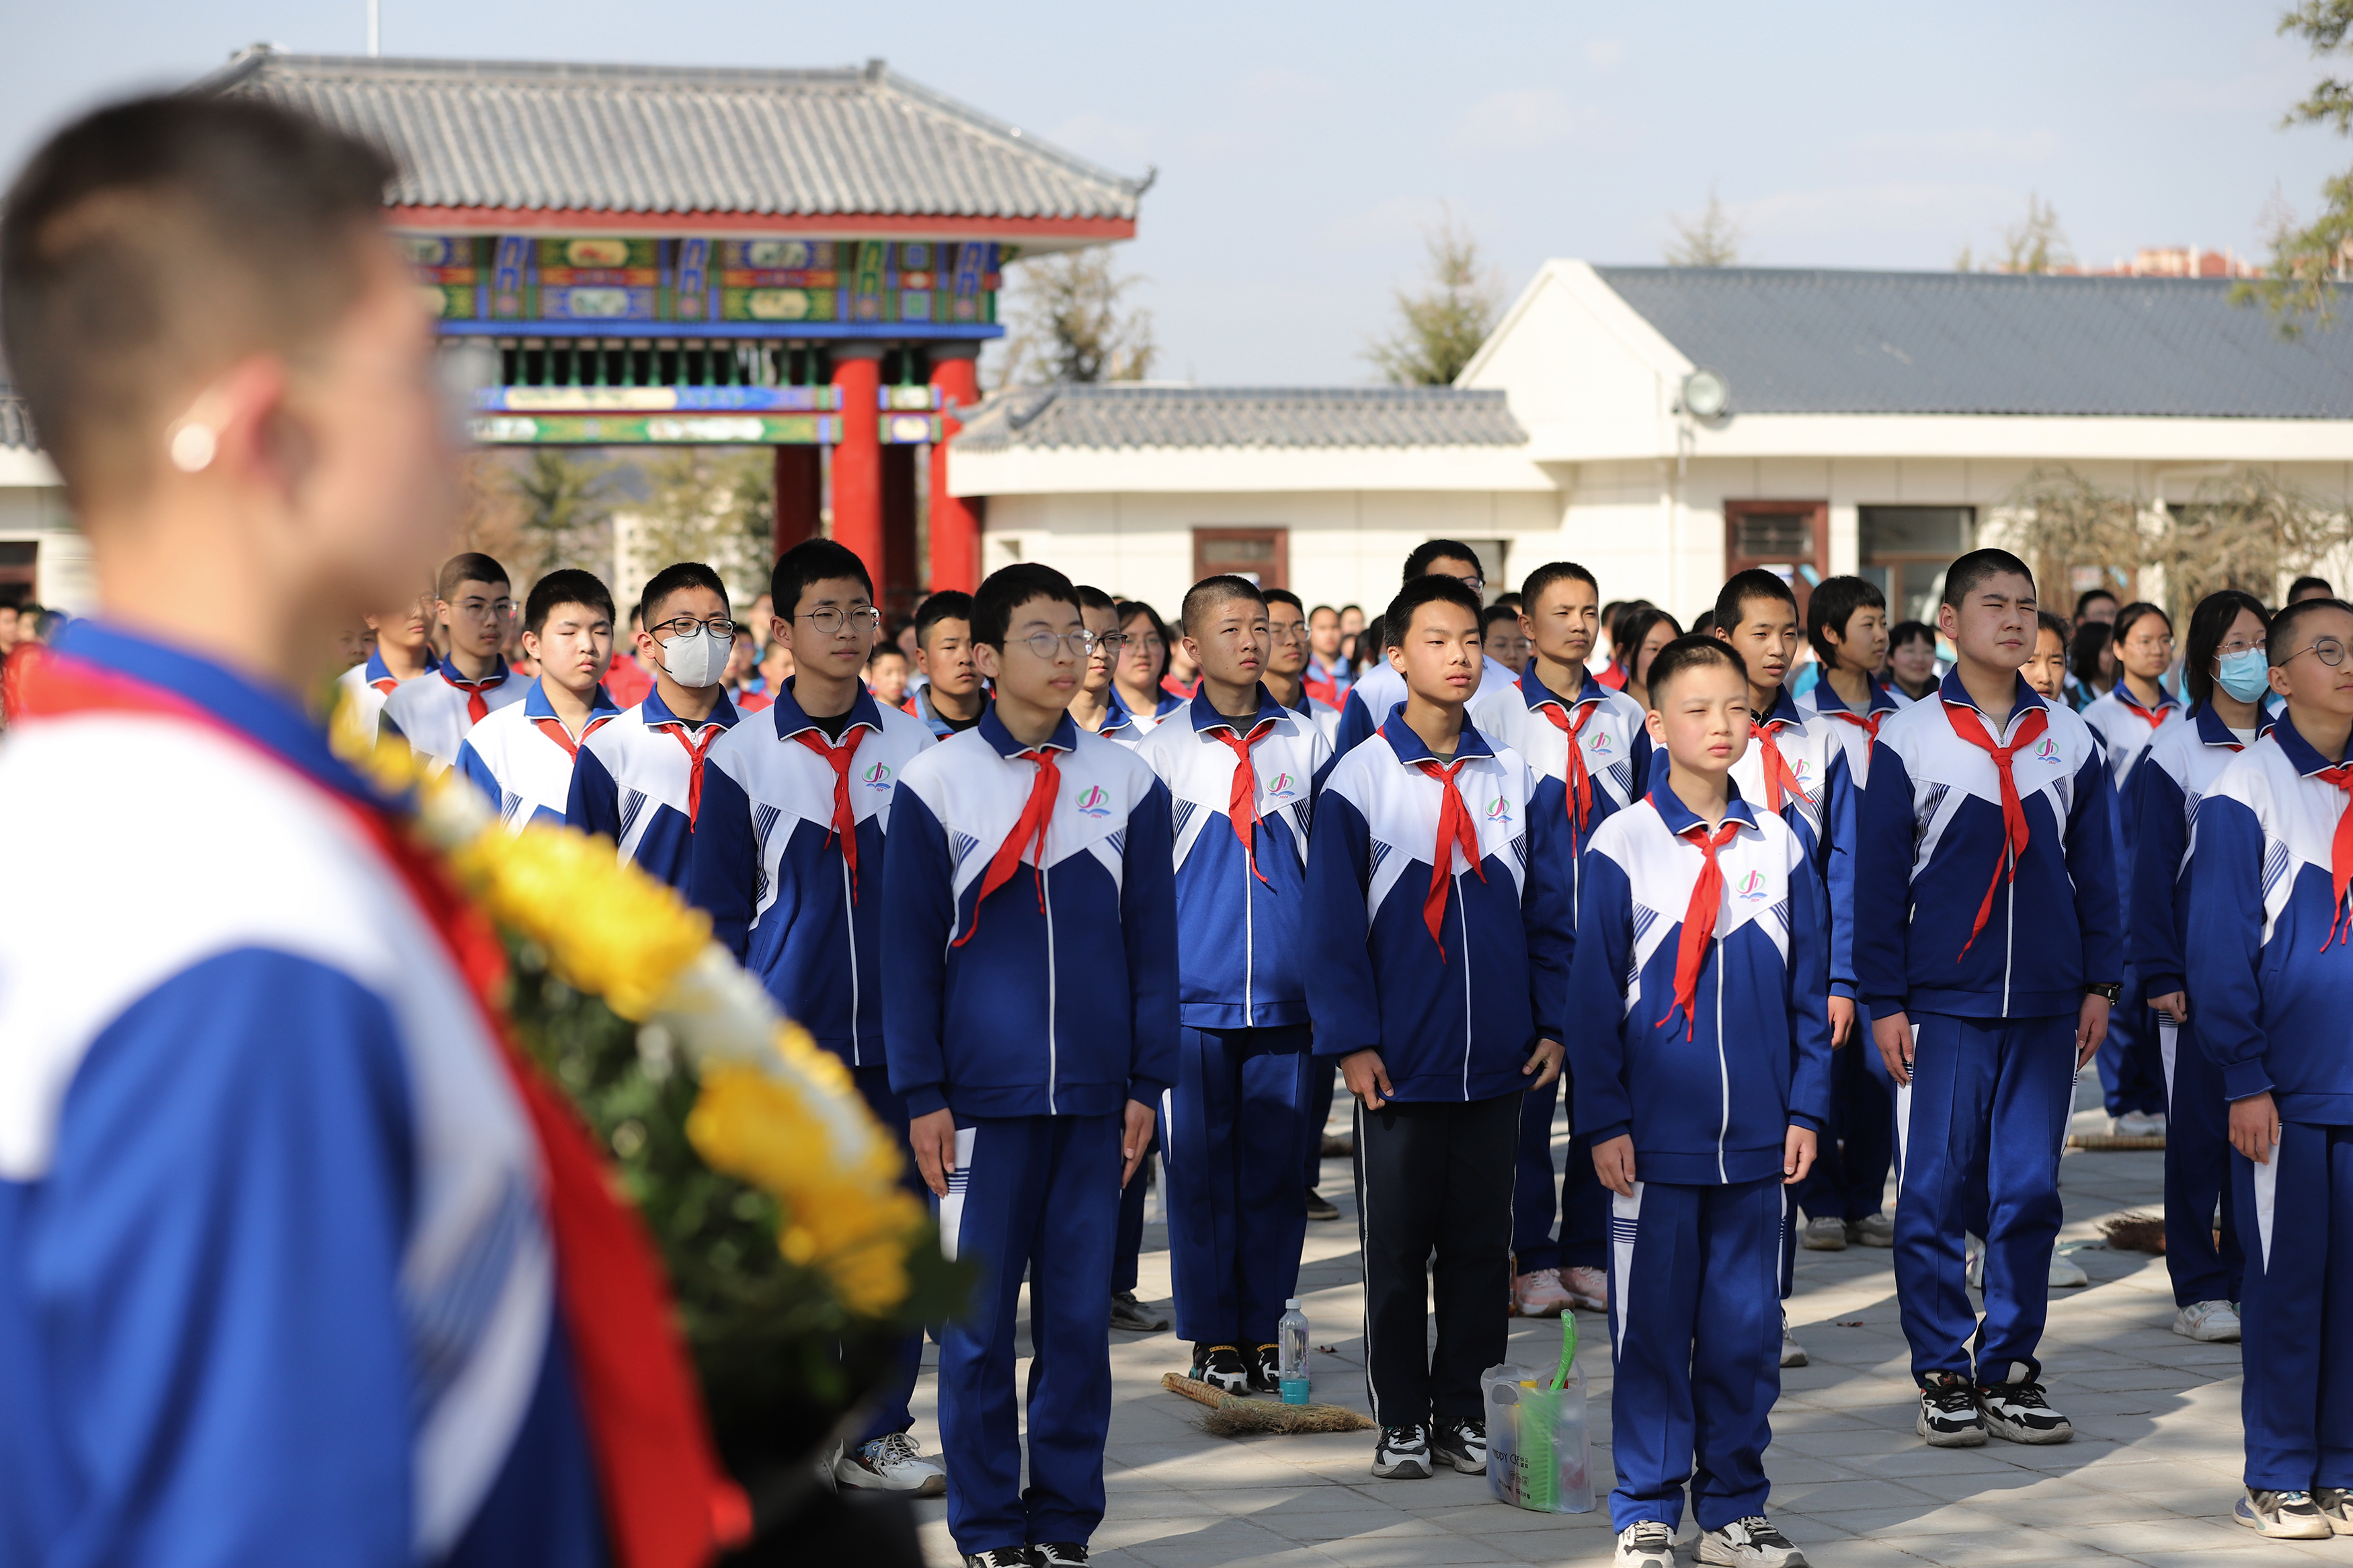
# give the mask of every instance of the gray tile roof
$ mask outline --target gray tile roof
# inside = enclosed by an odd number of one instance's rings
[[[38,444],[32,432],[28,405],[23,397],[0,394],[0,448],[37,449]]]
[[[371,138],[394,154],[403,170],[390,195],[395,205],[683,214],[904,215],[1134,220],[1144,184],[1108,172],[1013,126],[887,71],[881,63],[835,69],[699,68],[287,55],[257,46],[195,89],[262,95]]]
[[[1054,448],[1516,447],[1528,439],[1507,408],[1504,392],[1445,387],[1324,388],[1202,388],[1098,384],[1014,388],[993,395],[974,414],[955,444],[967,451]]]
[[[2227,280],[1778,269],[1597,267],[1599,276],[1690,360],[1725,374],[1733,413],[1841,413],[2353,418],[2353,292],[2334,331],[2308,330],[2295,341],[2282,338],[2263,309],[2232,305]]]

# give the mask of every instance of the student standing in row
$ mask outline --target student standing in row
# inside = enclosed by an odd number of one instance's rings
[[[1052,1568],[1082,1562],[1104,1508],[1103,1458],[1112,1393],[1105,1310],[1120,1193],[1146,1156],[1159,1101],[1177,1072],[1177,952],[1168,791],[1131,751],[1078,730],[1066,712],[1087,660],[1087,634],[1071,583],[1034,563],[1003,568],[983,583],[970,607],[976,663],[997,693],[977,724],[909,761],[892,805],[884,902],[892,942],[885,959],[884,1020],[892,1085],[907,1104],[917,1165],[941,1204],[943,1242],[978,1272],[971,1310],[943,1331],[939,1378],[950,1531],[970,1566]],[[1025,1492],[1013,1342],[1024,1270],[1032,1281],[1029,1323],[1036,1352],[1028,1408],[1029,1486]]]
[[[1377,658],[1352,687],[1342,707],[1342,718],[1334,748],[1343,755],[1387,722],[1387,715],[1406,695],[1405,681],[1392,663]],[[1474,598],[1484,594],[1483,570],[1473,549],[1456,541],[1430,540],[1412,550],[1403,564],[1402,580],[1409,584],[1428,574],[1447,575],[1468,584]],[[1518,673],[1484,655],[1482,628],[1481,669],[1469,695],[1510,685]],[[1402,633],[1390,631],[1392,640]]]
[[[1356,1102],[1356,1171],[1365,1275],[1367,1384],[1378,1434],[1372,1468],[1375,1477],[1428,1478],[1434,1459],[1470,1474],[1485,1468],[1486,1443],[1479,1374],[1502,1359],[1506,1342],[1514,1153],[1523,1091],[1549,1084],[1558,1074],[1574,910],[1551,839],[1561,828],[1557,816],[1530,811],[1531,773],[1516,752],[1493,746],[1463,712],[1482,678],[1478,594],[1450,574],[1412,578],[1389,606],[1390,668],[1406,687],[1374,737],[1340,758],[1318,796],[1309,865],[1310,923],[1336,938],[1307,973],[1317,1055],[1337,1058]],[[1426,1338],[1434,1286],[1437,1348]]]
[[[1115,691],[1124,707],[1129,711],[1138,738],[1156,725],[1161,717],[1179,707],[1184,700],[1166,691],[1162,683],[1168,668],[1171,636],[1164,621],[1149,605],[1137,601],[1120,601],[1115,607],[1119,631],[1126,639],[1115,662],[1113,677]]]
[[[2244,1263],[2240,1219],[2229,1181],[2228,1110],[2221,1074],[2198,1046],[2199,1020],[2187,991],[2187,942],[2193,883],[2191,837],[2195,813],[2225,768],[2272,727],[2263,701],[2271,693],[2266,647],[2270,617],[2259,601],[2243,592],[2227,590],[2202,600],[2191,616],[2182,679],[2192,705],[2185,720],[2161,729],[2134,774],[2136,841],[2126,912],[2127,955],[2156,1016],[2166,1095],[2164,1185],[2167,1265],[2178,1303],[2173,1331],[2195,1340],[2229,1342],[2242,1337],[2237,1310]],[[2220,1247],[2212,1224],[2220,1204]]]
[[[2303,1539],[2353,1532],[2353,1454],[2341,1436],[2353,1406],[2346,1378],[2353,1359],[2353,1247],[2346,1244],[2353,1211],[2353,1055],[2345,1048],[2347,1018],[2353,1016],[2353,940],[2347,935],[2347,887],[2353,871],[2348,744],[2353,721],[2353,605],[2316,597],[2287,606],[2272,620],[2267,650],[2269,688],[2286,702],[2270,731],[2223,767],[2199,807],[2186,934],[2187,982],[2197,1043],[2219,1071],[2227,1100],[2237,1211],[2251,1219],[2242,1305],[2244,1487],[2233,1516],[2261,1535]]]
[[[1262,679],[1277,703],[1303,716],[1323,735],[1328,747],[1336,736],[1340,715],[1337,708],[1313,695],[1306,680],[1312,634],[1300,596],[1284,589],[1264,590],[1271,644]]]
[[[971,635],[972,596],[960,591],[949,590],[933,594],[919,606],[915,619],[916,661],[924,682],[914,692],[914,712],[939,739],[976,726],[988,700],[976,663]]]
[[[1898,1086],[1902,1191],[1895,1215],[1895,1273],[1914,1373],[1922,1389],[1918,1430],[1932,1447],[1982,1445],[1988,1432],[2025,1444],[2066,1441],[2073,1426],[2045,1401],[2038,1351],[2047,1311],[2048,1272],[2062,1216],[2056,1177],[2076,1070],[2099,1046],[2123,970],[2112,790],[2096,738],[2077,716],[2036,696],[2016,674],[2033,646],[2037,613],[2031,573],[2010,552],[1981,549],[1959,558],[1947,571],[1938,626],[1958,654],[1936,695],[1891,718],[1881,729],[1857,833],[1853,954],[1877,1048]],[[1972,1310],[1964,1278],[1964,1230],[1985,1215],[1984,1321]]]
[[[448,652],[429,678],[403,682],[386,697],[379,721],[380,731],[402,737],[436,773],[454,765],[466,732],[493,711],[522,700],[527,681],[512,674],[501,653],[514,608],[506,571],[493,558],[477,552],[451,556],[438,574],[435,612],[438,625],[448,642]]]
[[[860,680],[880,629],[867,571],[858,555],[832,540],[807,540],[778,557],[770,580],[772,640],[790,649],[796,673],[773,693],[773,705],[724,732],[710,748],[685,891],[712,915],[714,934],[765,986],[782,1010],[846,1063],[869,1107],[905,1148],[908,1110],[890,1083],[882,1005],[884,868],[893,798],[908,763],[935,744],[923,722],[876,702]],[[921,1332],[905,1337],[894,1381],[874,1393],[872,1417],[833,1464],[836,1479],[846,1486],[930,1496],[945,1489],[941,1468],[922,1457],[912,1436],[909,1403],[921,1364]],[[920,1191],[911,1159],[906,1179]]]
[[[460,745],[456,766],[495,804],[511,832],[520,832],[531,823],[563,826],[579,742],[620,714],[601,684],[613,653],[614,605],[608,590],[591,574],[573,568],[549,573],[535,584],[525,606],[522,644],[542,672],[524,688],[522,700],[501,709],[472,727]]]
[[[2033,651],[2020,673],[2031,689],[2048,702],[2067,703],[2067,657],[2069,632],[2067,623],[2051,611],[2039,610],[2037,616],[2038,629]]]
[[[1243,577],[1211,576],[1187,592],[1180,617],[1186,647],[1202,683],[1187,709],[1159,725],[1135,750],[1168,790],[1173,806],[1180,1028],[1176,1079],[1162,1100],[1158,1134],[1165,1154],[1177,1336],[1193,1343],[1191,1375],[1235,1394],[1277,1387],[1276,1325],[1296,1287],[1305,1221],[1295,1184],[1307,1129],[1311,1034],[1306,999],[1307,944],[1305,866],[1314,782],[1330,761],[1329,745],[1311,721],[1276,702],[1260,680],[1271,641],[1264,596]]]
[[[365,660],[338,678],[338,701],[352,708],[364,738],[372,744],[379,734],[379,721],[385,702],[398,686],[434,671],[439,663],[432,646],[429,625],[432,616],[434,595],[427,591],[401,612],[366,616],[364,623],[375,636]]]
[[[1670,1568],[1688,1483],[1701,1536],[1699,1562],[1802,1568],[1806,1561],[1766,1517],[1768,1415],[1779,1389],[1778,1346],[1786,1188],[1805,1179],[1829,1110],[1831,1048],[1825,1005],[1829,935],[1821,886],[1807,846],[1781,818],[1747,802],[1729,775],[1750,742],[1751,675],[1722,641],[1693,637],[1659,655],[1646,723],[1664,772],[1642,799],[1596,828],[1582,880],[1570,1009],[1582,1021],[1571,1046],[1578,1132],[1591,1140],[1591,1163],[1612,1197],[1613,1434],[1619,1481],[1609,1499],[1619,1563]]]
[[[1826,727],[1833,744],[1829,764],[1829,798],[1837,803],[1830,825],[1826,883],[1831,931],[1830,1005],[1832,1020],[1846,1018],[1842,1043],[1869,1039],[1869,1013],[1857,1003],[1852,922],[1857,799],[1868,782],[1871,751],[1881,727],[1902,705],[1874,677],[1887,657],[1888,629],[1885,599],[1876,585],[1856,575],[1827,578],[1813,589],[1807,609],[1808,637],[1823,674],[1798,705],[1810,725]],[[1873,1070],[1875,1051],[1840,1048],[1832,1057],[1831,1112],[1810,1175],[1794,1189],[1795,1199],[1810,1218],[1802,1241],[1810,1249],[1838,1250],[1851,1243],[1877,1247],[1893,1247],[1894,1223],[1883,1213],[1885,1184],[1894,1153],[1894,1103],[1883,1070]]]
[[[1600,685],[1587,667],[1599,623],[1598,584],[1585,567],[1558,561],[1536,568],[1523,583],[1521,613],[1534,658],[1520,679],[1475,698],[1469,716],[1494,742],[1521,755],[1535,777],[1528,809],[1555,821],[1553,876],[1571,888],[1572,909],[1583,851],[1599,824],[1641,797],[1647,784],[1653,746],[1641,710],[1625,697]],[[1551,1143],[1555,1107],[1562,1089],[1548,1082],[1525,1092],[1521,1111],[1514,1206],[1514,1305],[1522,1315],[1550,1316],[1573,1307],[1606,1310],[1607,1196],[1593,1173],[1589,1147],[1573,1132],[1564,1172],[1556,1183]],[[1573,1126],[1577,1118],[1573,1076],[1563,1076]],[[1560,1225],[1554,1236],[1556,1185]]]
[[[681,562],[660,571],[648,583],[644,601],[646,627],[637,636],[640,658],[655,670],[655,689],[639,703],[585,739],[575,763],[565,818],[569,826],[612,840],[621,856],[673,888],[685,881],[710,750],[738,718],[721,684],[735,632],[723,582],[709,566]]]
[[[1117,603],[1101,589],[1082,584],[1076,587],[1083,622],[1092,638],[1086,668],[1069,710],[1077,727],[1123,744],[1134,745],[1145,734],[1113,687],[1115,668],[1125,641],[1118,631]]]

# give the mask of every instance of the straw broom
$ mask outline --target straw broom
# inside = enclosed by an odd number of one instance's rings
[[[1368,1417],[1346,1407],[1324,1404],[1295,1405],[1234,1395],[1177,1373],[1165,1373],[1161,1382],[1166,1389],[1208,1407],[1200,1424],[1211,1435],[1229,1437],[1271,1433],[1291,1434],[1344,1432],[1371,1429],[1374,1424]]]

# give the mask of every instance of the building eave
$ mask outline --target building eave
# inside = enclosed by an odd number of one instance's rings
[[[2353,420],[1957,415],[1738,415],[1715,426],[1694,425],[1681,447],[1673,417],[1608,423],[1532,422],[1528,457],[1541,463],[1706,459],[1940,458],[2062,461],[2344,462],[2353,451]]]
[[[1071,248],[1133,238],[1137,229],[1134,219],[1077,216],[969,216],[955,215],[776,213],[693,211],[622,211],[543,208],[396,205],[386,208],[387,220],[395,230],[441,235],[549,232],[583,237],[657,237],[687,233],[716,238],[758,237],[780,234],[812,234],[832,238],[995,238],[1015,243],[1030,251]]]

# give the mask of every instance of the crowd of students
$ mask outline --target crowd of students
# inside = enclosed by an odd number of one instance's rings
[[[2058,1167],[2079,1070],[2097,1052],[2121,1131],[2163,1131],[2177,1332],[2248,1343],[2249,1523],[2272,1534],[2353,1527],[2343,1492],[2323,1491],[2310,1393],[2312,1265],[2270,1283],[2248,1267],[2242,1216],[2279,1207],[2246,1100],[2274,1091],[2280,1154],[2312,1168],[2294,1202],[2327,1211],[2332,1152],[2327,1053],[2267,1057],[2256,981],[2303,953],[2278,928],[2327,934],[2327,875],[2284,879],[2264,856],[2323,831],[2306,731],[2323,733],[2353,613],[2322,591],[2276,620],[2243,593],[2200,604],[2181,660],[2160,608],[2079,602],[2079,626],[2111,626],[2121,674],[2096,693],[2065,668],[2084,633],[2039,607],[2027,567],[1996,550],[1952,564],[1935,628],[1890,619],[1871,582],[1836,576],[1799,601],[1773,573],[1738,573],[1690,635],[1649,604],[1606,605],[1585,568],[1553,562],[1491,605],[1472,549],[1433,540],[1409,555],[1398,596],[1349,644],[1341,613],[1229,575],[1197,584],[1176,619],[1031,564],[929,598],[889,640],[860,559],[824,540],[787,551],[745,626],[709,567],[681,563],[649,580],[618,658],[611,595],[586,572],[542,577],[515,618],[507,574],[487,555],[453,557],[427,600],[371,622],[375,647],[343,680],[358,710],[480,785],[512,824],[565,822],[682,890],[786,1010],[844,1059],[981,1280],[972,1314],[942,1331],[939,1459],[908,1436],[920,1342],[830,1474],[848,1486],[946,1494],[958,1546],[986,1568],[1078,1562],[1102,1513],[1109,1330],[1166,1328],[1134,1295],[1147,1161],[1165,1172],[1175,1318],[1192,1376],[1233,1393],[1270,1392],[1308,1218],[1338,1213],[1314,1190],[1336,1068],[1351,1112],[1376,1477],[1485,1468],[1479,1373],[1504,1358],[1509,1314],[1610,1313],[1620,1561],[1664,1564],[1690,1491],[1704,1562],[1802,1563],[1766,1515],[1765,1446],[1781,1366],[1804,1363],[1784,1312],[1795,1248],[1891,1247],[1928,1444],[2065,1441],[2038,1355],[2050,1287],[2084,1280],[2055,1251]],[[1022,1279],[1032,1285],[1029,1489],[1020,1488],[1012,1333]],[[2227,797],[2251,814],[2210,870],[2192,826]],[[628,664],[650,688],[622,706],[605,683]],[[1564,1094],[1572,1134],[1562,1175],[1551,1135]]]

